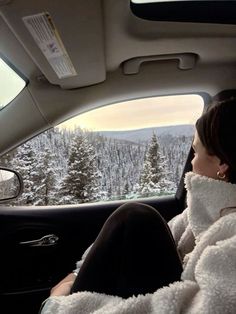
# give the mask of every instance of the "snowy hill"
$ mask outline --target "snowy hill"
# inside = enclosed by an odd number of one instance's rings
[[[178,126],[173,126],[157,127],[140,129],[136,130],[118,131],[103,131],[97,132],[100,134],[105,136],[109,138],[114,138],[138,143],[139,142],[147,141],[151,138],[153,133],[154,133],[159,137],[163,136],[164,135],[171,135],[176,137],[183,136],[192,136],[194,132],[194,126],[192,125],[176,125]]]
[[[156,196],[173,194],[178,186],[191,145],[194,129],[192,125],[162,127],[150,128],[129,131],[111,132],[90,132],[79,129],[72,131],[53,129],[47,131],[25,143],[10,153],[0,158],[0,164],[9,167],[13,167],[20,173],[27,184],[22,194],[13,205],[56,205],[109,200],[130,199],[153,196],[154,191]],[[156,167],[149,167],[153,158],[149,156],[159,156],[160,165],[164,170],[162,178],[153,187],[152,174],[150,182],[145,181],[142,187],[143,173],[147,173],[149,179],[149,170]],[[151,154],[151,147],[155,147],[155,155]],[[77,181],[82,186],[74,188]],[[160,174],[161,170],[156,170],[155,176]],[[156,134],[155,141],[152,133]],[[147,159],[150,163],[144,163]],[[83,194],[79,195],[81,190]]]

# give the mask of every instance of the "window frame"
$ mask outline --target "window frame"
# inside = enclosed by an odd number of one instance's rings
[[[188,154],[191,154],[191,144],[188,149],[188,147],[187,146],[186,156],[185,160],[183,160],[181,172],[179,172],[180,176],[179,175],[178,185],[176,182],[176,189],[174,193],[169,195],[177,198],[177,199],[181,198],[182,195],[184,195],[184,190],[183,179],[185,172],[191,170],[191,156]],[[142,196],[141,194],[136,198],[121,198],[119,199],[113,198],[117,196],[114,194],[112,200],[112,196],[110,199],[104,200],[98,200],[94,202],[92,200],[87,203],[90,204],[94,204],[98,202],[100,203],[103,202],[109,202],[126,201],[130,200],[137,201],[144,199],[155,199],[161,197],[165,197],[169,194],[164,195],[166,196],[159,195],[147,196]],[[197,95],[201,97],[202,99],[202,111],[198,114],[202,115],[201,114],[204,110],[206,102],[206,99],[208,102],[209,97],[210,96],[204,93],[198,93],[194,92],[192,93],[178,94],[160,95],[156,97],[161,98],[163,97],[161,96],[171,96],[169,97],[176,96]],[[35,138],[41,135],[47,131],[44,131],[33,138]],[[51,203],[50,206],[58,206],[57,202],[56,204]],[[68,204],[60,204],[64,206],[65,206],[73,204],[66,203]],[[54,128],[48,128],[51,129],[57,129],[60,124]],[[39,205],[42,206],[48,206],[46,205]],[[151,99],[154,96],[150,96]],[[94,131],[98,133],[100,132],[98,131]],[[31,206],[30,204],[26,206]],[[118,105],[119,103],[120,102],[116,103]],[[173,124],[174,127],[176,125],[174,124]],[[81,204],[83,203],[79,203],[77,204]],[[113,104],[110,105],[114,105],[114,102]],[[184,125],[185,123],[181,124]],[[24,142],[27,143],[28,141]],[[136,99],[139,100],[139,98]],[[192,137],[193,139],[193,134]],[[168,176],[167,179],[168,181]]]

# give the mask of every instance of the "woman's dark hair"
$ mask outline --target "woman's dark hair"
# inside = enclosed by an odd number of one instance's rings
[[[227,175],[229,182],[236,183],[236,90],[225,90],[214,96],[210,105],[205,113],[197,120],[196,125],[196,129],[198,133],[200,139],[203,145],[206,149],[209,155],[215,155],[220,159],[222,163],[228,164],[229,168]]]

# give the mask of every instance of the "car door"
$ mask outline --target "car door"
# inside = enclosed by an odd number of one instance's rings
[[[75,268],[75,262],[80,259],[83,252],[95,239],[107,217],[124,202],[110,202],[108,203],[72,206],[57,206],[34,208],[36,207],[9,207],[1,206],[0,211],[0,242],[1,248],[0,271],[1,285],[0,283],[1,305],[4,309],[4,313],[37,313],[43,300],[48,297],[51,287],[69,273]],[[182,211],[184,204],[184,192],[182,183],[179,188],[179,194],[161,199],[153,199],[145,202],[157,208],[168,221],[173,216]]]

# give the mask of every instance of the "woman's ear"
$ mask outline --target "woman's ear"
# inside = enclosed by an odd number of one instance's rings
[[[229,168],[228,164],[224,163],[221,163],[219,166],[219,171],[223,176],[223,174],[227,175],[227,173],[229,169]]]

